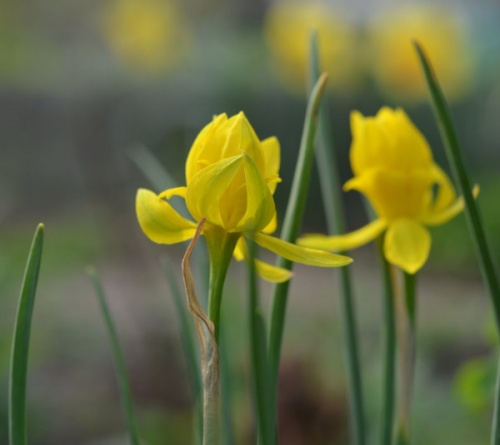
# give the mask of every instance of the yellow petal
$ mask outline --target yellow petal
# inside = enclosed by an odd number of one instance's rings
[[[425,263],[429,255],[431,244],[431,237],[427,229],[416,221],[409,219],[399,219],[389,226],[386,233],[384,243],[384,253],[387,260],[410,274],[416,273]]]
[[[355,189],[365,194],[379,217],[389,221],[404,218],[416,219],[424,215],[429,203],[429,193],[432,189],[435,179],[430,169],[416,169],[408,171],[400,171],[396,169],[382,169],[377,167],[365,170],[364,174],[349,180],[344,188]]]
[[[277,184],[282,180],[279,178],[280,160],[280,145],[278,139],[275,137],[271,137],[262,141],[260,145],[262,154],[264,159],[264,177],[270,189],[272,194],[274,194]]]
[[[287,270],[261,261],[256,259],[255,264],[257,272],[264,280],[275,283],[279,283],[287,281],[293,276],[293,272]],[[240,238],[238,241],[235,249],[233,255],[237,261],[241,261],[248,258],[248,249],[244,238]]]
[[[160,198],[164,198],[168,200],[169,200],[174,196],[179,196],[183,198],[186,198],[187,187],[183,186],[179,187],[168,189],[161,193],[159,195]]]
[[[447,222],[456,216],[464,210],[465,204],[463,196],[458,197],[454,203],[447,208],[430,214],[421,219],[422,223],[427,224],[425,225],[435,226],[443,224]],[[480,189],[478,185],[475,185],[472,192],[475,199],[478,196]]]
[[[432,153],[427,142],[402,109],[391,109],[384,106],[375,117],[363,117],[357,110],[351,113],[351,129],[353,137],[350,155],[351,165],[355,176],[361,175],[366,169],[375,168],[403,171],[415,169],[429,169],[432,164]]]
[[[385,153],[388,158],[383,162],[390,163],[393,168],[406,169],[421,169],[430,168],[432,161],[432,152],[425,138],[417,127],[413,123],[403,109],[399,108],[395,109],[391,109],[387,107],[382,107],[374,118],[381,127],[390,137],[393,142],[391,149]]]
[[[189,239],[193,237],[196,230],[196,224],[187,220],[177,213],[170,204],[151,191],[144,189],[139,189],[136,198],[136,212],[140,226],[144,233],[154,242],[161,244],[172,244],[181,242]]]
[[[223,197],[240,167],[242,162],[243,156],[235,156],[215,163],[198,172],[191,180],[187,187],[186,200],[186,204],[191,214],[198,221],[205,217],[208,222],[220,227],[226,228],[227,217],[221,214],[221,205],[226,205],[229,203],[222,203]],[[236,201],[233,205],[237,205]]]
[[[305,247],[320,249],[343,252],[360,247],[372,241],[386,229],[387,225],[385,221],[381,219],[378,219],[371,222],[365,226],[355,231],[343,235],[331,236],[316,234],[306,235],[298,239],[297,243]]]
[[[276,283],[280,283],[285,282],[291,279],[293,275],[293,272],[261,261],[259,260],[255,260],[255,264],[257,273],[265,280],[269,282]]]
[[[367,168],[371,168],[379,164],[384,158],[384,153],[391,147],[392,142],[388,135],[377,123],[373,117],[364,117],[357,111],[351,112],[351,120],[352,142],[350,153],[350,160],[352,169],[355,175],[361,175]]]
[[[220,160],[220,153],[215,153],[209,150],[209,142],[213,136],[228,119],[226,113],[214,116],[213,120],[203,128],[196,138],[189,152],[186,162],[186,180],[188,185],[191,180],[196,174],[207,166]]]
[[[273,217],[267,226],[263,229],[262,228],[262,232],[267,234],[271,234],[275,232],[277,227],[277,213],[275,212]]]
[[[456,197],[456,192],[453,186],[451,181],[446,173],[436,164],[434,164],[433,169],[434,174],[436,183],[438,187],[436,196],[433,203],[432,208],[434,212],[442,211],[447,208],[452,204]]]
[[[352,259],[348,257],[331,253],[321,250],[307,248],[283,241],[278,238],[267,235],[258,232],[255,236],[255,242],[261,246],[291,261],[313,266],[326,267],[337,267],[344,266],[351,263]]]
[[[244,167],[246,190],[247,195],[246,200],[247,202],[245,214],[238,224],[238,226],[245,230],[255,231],[259,231],[266,228],[276,214],[274,200],[270,191],[262,175],[253,159],[248,154],[244,153]]]

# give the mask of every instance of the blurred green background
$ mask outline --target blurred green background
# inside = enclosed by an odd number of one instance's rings
[[[125,430],[106,334],[85,266],[93,263],[100,271],[121,336],[138,411],[139,426],[147,444],[191,444],[192,397],[171,298],[158,258],[168,252],[179,271],[184,246],[153,246],[141,232],[135,219],[134,202],[137,187],[153,187],[135,162],[144,159],[145,146],[180,186],[184,183],[183,163],[195,136],[214,114],[244,111],[261,139],[275,134],[282,144],[282,182],[276,193],[279,215],[283,215],[297,154],[305,108],[307,41],[310,27],[318,28],[324,69],[329,72],[328,102],[340,160],[342,183],[351,176],[348,158],[350,141],[349,114],[354,108],[369,116],[384,105],[403,106],[431,144],[438,163],[448,170],[410,38],[418,38],[427,48],[450,100],[473,180],[481,184],[480,204],[494,253],[500,251],[498,118],[500,113],[500,6],[497,1],[402,2],[390,1],[273,2],[262,0],[30,0],[23,2],[4,0],[0,5],[0,443],[7,443],[6,406],[8,359],[18,293],[32,233],[39,221],[46,224],[46,241],[33,328],[29,383],[29,439],[33,444],[125,444]],[[421,274],[417,384],[414,422],[416,443],[486,443],[489,432],[492,351],[497,341],[488,332],[489,309],[463,216],[434,231],[431,259]],[[280,428],[283,444],[347,444],[346,380],[335,273],[298,267],[290,298],[280,398]],[[376,262],[372,247],[353,252],[370,424],[375,440],[379,416],[381,304]],[[234,264],[223,307],[232,334],[228,352],[234,373],[234,408],[238,443],[252,443],[244,292],[237,284],[242,270]],[[314,174],[303,232],[325,230],[318,185]],[[350,229],[359,228],[365,220],[359,197],[353,192],[345,195]]]

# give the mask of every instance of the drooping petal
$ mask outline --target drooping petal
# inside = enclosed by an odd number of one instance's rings
[[[331,236],[316,234],[307,235],[298,239],[297,243],[302,246],[312,248],[333,251],[343,252],[358,248],[372,241],[386,229],[387,225],[385,221],[381,219],[378,219],[373,221],[361,228],[352,232],[347,233],[343,235]]]
[[[173,244],[185,241],[193,237],[196,230],[196,224],[182,217],[170,204],[150,190],[143,189],[139,189],[136,196],[136,212],[140,226],[144,233],[154,242],[161,244]]]
[[[312,266],[325,267],[337,267],[344,266],[351,263],[352,259],[348,257],[327,252],[328,251],[307,248],[281,240],[278,238],[260,233],[256,233],[254,236],[257,244],[289,260]]]
[[[208,222],[220,227],[227,228],[227,220],[225,216],[221,214],[221,206],[223,197],[226,193],[231,183],[241,166],[243,156],[236,156],[234,157],[225,159],[210,165],[196,174],[188,185],[186,196],[186,204],[192,216],[198,221],[205,217]]]
[[[257,272],[264,280],[275,283],[279,283],[287,281],[293,276],[293,272],[287,270],[264,262],[256,259],[255,264]],[[237,261],[241,261],[248,258],[248,249],[244,238],[240,238],[238,241],[235,249],[233,255]]]
[[[384,253],[387,260],[410,274],[416,273],[425,263],[429,255],[431,244],[431,236],[426,228],[416,221],[409,219],[399,219],[391,224],[387,229],[384,242]]]
[[[444,209],[430,214],[421,219],[422,223],[427,224],[425,225],[435,226],[443,224],[447,222],[456,216],[464,210],[465,204],[463,197],[464,196],[460,196],[448,207]],[[480,189],[478,185],[475,185],[472,192],[475,199],[478,196]]]

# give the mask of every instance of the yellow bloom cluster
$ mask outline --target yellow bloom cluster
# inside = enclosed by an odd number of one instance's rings
[[[275,0],[269,9],[264,25],[264,34],[279,78],[289,90],[302,94],[306,91],[307,69],[309,58],[309,33],[314,30],[318,33],[319,57],[322,63],[322,69],[330,73],[330,84],[337,91],[349,91],[361,86],[370,77],[381,92],[389,98],[409,102],[426,100],[427,92],[415,54],[411,47],[411,39],[417,39],[425,46],[443,83],[445,93],[450,100],[460,99],[469,93],[473,84],[474,56],[470,48],[467,26],[461,18],[457,7],[445,10],[435,5],[410,4],[397,6],[385,11],[378,10],[376,15],[367,14],[363,20],[355,24],[349,15],[331,7],[326,1]]]

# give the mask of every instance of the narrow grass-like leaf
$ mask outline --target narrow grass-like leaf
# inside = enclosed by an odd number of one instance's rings
[[[447,158],[451,166],[454,177],[464,198],[465,204],[465,213],[480,262],[483,278],[488,288],[495,316],[497,333],[500,337],[500,287],[493,259],[486,236],[479,210],[473,195],[470,181],[449,107],[430,63],[422,47],[418,42],[413,42],[431,95],[433,107],[437,120],[446,151]],[[495,391],[495,398],[491,441],[491,445],[500,445],[500,363],[497,372],[497,383]]]
[[[140,443],[133,407],[132,397],[126,368],[118,337],[110,311],[107,302],[106,296],[100,279],[97,272],[93,267],[89,267],[87,271],[90,277],[96,293],[108,334],[118,379],[119,388],[123,406],[125,413],[130,443],[132,445],[139,445]]]
[[[9,445],[26,445],[27,441],[26,412],[26,393],[29,347],[32,317],[43,248],[44,228],[43,224],[39,224],[35,233],[28,258],[21,290],[15,325],[11,355],[9,389]]]
[[[446,152],[455,179],[464,198],[466,208],[465,213],[480,261],[484,280],[487,285],[492,302],[496,320],[497,330],[500,336],[500,288],[493,260],[478,207],[472,192],[472,188],[449,107],[430,63],[422,47],[418,42],[413,42],[418,55],[432,99],[432,104]]]
[[[319,104],[327,81],[327,75],[323,74],[315,85],[308,102],[299,153],[281,234],[281,239],[293,243],[297,238],[304,212],[312,166],[314,159],[314,144],[318,119]],[[269,360],[271,372],[272,386],[274,391],[278,374],[285,315],[289,285],[289,281],[275,285],[273,294],[270,323],[269,344]],[[288,270],[292,269],[293,262],[280,257],[277,262],[278,266]]]
[[[249,239],[248,244],[249,257],[247,261],[248,271],[248,279],[249,303],[248,310],[250,334],[250,345],[255,412],[256,416],[258,441],[259,445],[273,445],[275,442],[274,437],[275,433],[274,424],[273,406],[270,402],[269,368],[267,354],[267,344],[265,322],[259,300],[259,294],[255,264],[256,250],[256,246],[255,242]]]
[[[186,299],[181,290],[171,264],[167,257],[162,257],[161,262],[163,266],[171,292],[173,298],[176,311],[180,323],[181,339],[185,355],[192,388],[196,405],[196,423],[197,441],[201,441],[203,430],[203,392],[201,380],[201,374],[198,348],[196,347],[194,335],[194,324],[189,314],[186,304]]]
[[[339,269],[341,286],[343,321],[349,380],[349,391],[353,440],[353,444],[360,445],[365,444],[365,425],[363,387],[361,375],[357,331],[357,325],[352,286],[349,267],[343,267]],[[333,135],[329,123],[327,102],[323,101],[319,107],[318,137],[315,151],[320,184],[329,234],[340,234],[345,233],[346,226],[340,191],[341,190]],[[313,32],[311,36],[310,84],[313,89],[315,83],[320,76],[320,66],[317,33]]]

